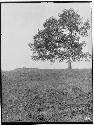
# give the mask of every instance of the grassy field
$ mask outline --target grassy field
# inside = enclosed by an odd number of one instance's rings
[[[74,69],[70,71],[66,69],[46,69],[20,68],[15,70],[7,71],[2,71],[2,121],[5,122],[13,122],[11,121],[18,122],[92,122],[93,120],[93,100],[92,95],[93,97],[92,88],[92,70],[90,69]]]

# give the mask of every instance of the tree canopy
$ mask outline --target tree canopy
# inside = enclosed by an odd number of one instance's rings
[[[85,37],[88,36],[88,30],[90,29],[90,25],[89,20],[86,20],[84,23],[78,12],[75,12],[74,9],[70,8],[71,9],[66,10],[68,9],[63,10],[61,14],[57,15],[60,17],[58,19],[51,17],[44,22],[43,25],[44,29],[40,30],[38,30],[38,33],[33,37],[34,41],[34,43],[29,43],[29,48],[30,46],[32,53],[33,51],[32,58],[34,60],[40,60],[44,61],[49,60],[52,62],[55,62],[55,60],[62,61],[66,60],[68,62],[80,61],[83,59],[87,60],[92,57],[91,56],[89,53],[90,52],[83,52],[83,48],[86,44],[86,42],[80,40],[81,37]]]

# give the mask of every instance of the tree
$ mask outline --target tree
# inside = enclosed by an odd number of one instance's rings
[[[29,43],[29,48],[30,46],[32,53],[33,51],[32,58],[32,59],[36,61],[36,60],[40,60],[44,61],[49,60],[52,62],[55,62],[55,60],[62,61],[66,60],[68,64],[68,68],[71,69],[71,63],[77,61],[82,61],[83,59],[88,60],[90,60],[91,56],[89,52],[83,52],[83,48],[86,44],[86,42],[84,41],[80,41],[80,38],[88,36],[88,30],[90,29],[90,25],[89,20],[88,20],[84,22],[83,21],[79,14],[72,9],[71,8],[68,10],[64,9],[60,15],[59,13],[59,19],[55,19],[54,17],[51,17],[45,21],[43,25],[44,29],[42,30],[38,30],[38,33],[33,37],[34,39],[34,43]]]

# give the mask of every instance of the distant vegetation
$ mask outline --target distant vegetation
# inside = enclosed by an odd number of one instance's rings
[[[13,122],[11,121],[18,122],[69,122],[92,122],[93,120],[93,113],[92,82],[92,73],[91,69],[77,69],[73,70],[73,68],[71,71],[63,69],[34,69],[25,68],[21,69],[18,69],[10,71],[2,71],[2,121],[5,122]]]

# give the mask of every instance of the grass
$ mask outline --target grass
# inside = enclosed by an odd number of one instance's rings
[[[2,121],[5,122],[13,122],[11,121],[20,122],[92,122],[93,120],[93,100],[92,95],[93,97],[92,88],[92,73],[91,69],[74,69],[70,71],[65,69],[40,69],[20,68],[10,71],[2,71]]]

